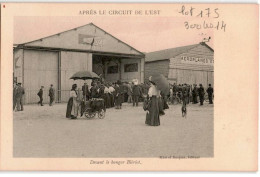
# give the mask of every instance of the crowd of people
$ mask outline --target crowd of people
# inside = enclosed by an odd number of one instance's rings
[[[77,84],[73,84],[70,93],[70,100],[68,105],[67,110],[72,110],[72,113],[67,113],[66,118],[75,118],[81,113],[82,116],[82,111],[78,109],[84,109],[84,101],[89,101],[87,100],[102,98],[104,102],[106,109],[113,108],[118,109],[122,109],[122,103],[127,102],[132,103],[133,107],[138,107],[140,101],[143,101],[147,95],[149,87],[148,83],[142,84],[138,84],[137,79],[132,82],[123,82],[119,81],[112,83],[111,82],[107,83],[102,83],[99,81],[92,81],[90,86],[85,82],[81,89],[77,87]],[[74,99],[74,102],[71,101]]]
[[[169,99],[172,104],[176,103],[180,103],[184,102],[188,105],[191,101],[193,104],[197,104],[198,102],[198,96],[199,98],[200,105],[204,105],[203,104],[205,100],[205,96],[207,92],[207,94],[209,102],[209,104],[213,104],[213,89],[210,83],[206,91],[206,92],[202,84],[199,84],[199,87],[197,87],[197,84],[190,85],[185,83],[186,84],[180,84],[178,85],[174,83],[174,84],[170,86],[170,92]]]
[[[186,84],[170,84],[169,94],[166,94],[158,90],[157,86],[150,78],[148,82],[139,84],[137,79],[135,79],[131,82],[124,82],[118,81],[113,83],[109,82],[101,82],[98,80],[93,80],[90,86],[86,83],[80,88],[78,88],[77,84],[73,84],[69,96],[70,97],[67,105],[66,118],[76,119],[80,115],[82,116],[85,109],[85,105],[88,100],[99,99],[104,102],[105,109],[113,108],[118,109],[122,109],[122,103],[126,102],[131,103],[134,107],[138,107],[139,102],[144,102],[143,109],[147,111],[145,124],[153,126],[160,126],[160,116],[165,114],[164,110],[169,108],[167,103],[176,104],[174,103],[186,105],[190,103],[197,104],[199,99],[201,107],[204,103],[206,91],[209,102],[209,104],[213,104],[213,89],[210,83],[206,90],[201,83],[198,88],[196,83],[192,85]],[[25,93],[24,89],[21,85],[21,83],[14,84],[13,95],[13,110],[23,111],[23,97]],[[49,90],[50,104],[48,105],[52,106],[55,99],[55,91],[53,86],[51,83]],[[41,100],[37,103],[43,107],[43,92],[44,86],[42,86],[37,94]]]
[[[178,103],[182,103],[182,110],[185,106],[185,113],[186,111],[186,104],[189,104],[191,101],[194,105],[195,104],[199,103],[197,99],[199,95],[200,105],[202,106],[205,99],[205,92],[204,88],[202,84],[199,84],[199,88],[198,89],[196,84],[192,85],[185,84],[181,84],[177,85],[177,84],[170,85],[170,91],[168,95],[163,95],[157,87],[150,77],[150,81],[151,85],[148,92],[148,100],[143,103],[148,106],[145,106],[145,110],[147,110],[146,119],[145,123],[148,125],[153,126],[159,126],[160,124],[160,118],[161,112],[163,109],[167,109],[167,105],[166,100],[168,100],[172,103],[176,102]],[[213,89],[209,83],[209,86],[206,91],[208,96],[209,102],[209,104],[213,104]]]
[[[25,89],[23,88],[21,83],[14,83],[13,88],[13,110],[16,111],[23,111],[24,109],[23,104],[24,106],[24,101]],[[50,97],[49,106],[53,106],[53,104],[55,100],[55,90],[53,86],[53,84],[51,84],[49,89],[49,93],[48,96]],[[43,106],[44,106],[43,102],[43,98],[44,86],[41,86],[41,87],[37,94],[39,98],[39,100],[38,105]]]

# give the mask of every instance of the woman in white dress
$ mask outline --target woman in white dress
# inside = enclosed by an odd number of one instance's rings
[[[159,101],[158,103],[159,95],[159,91],[156,86],[154,82],[150,81],[151,85],[148,92],[149,99],[150,103],[148,109],[148,113],[146,115],[146,119],[145,124],[152,126],[158,126],[160,125],[159,108]]]

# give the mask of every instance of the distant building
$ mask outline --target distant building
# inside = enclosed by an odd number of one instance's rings
[[[41,85],[45,87],[44,98],[46,103],[48,100],[48,89],[51,83],[56,90],[56,102],[64,102],[68,100],[70,88],[73,83],[78,83],[79,88],[83,85],[83,81],[74,81],[69,78],[78,71],[85,70],[93,71],[109,82],[114,82],[118,80],[126,81],[130,81],[137,78],[140,82],[144,82],[144,54],[118,39],[92,23],[63,32],[50,36],[30,42],[17,45],[14,46],[14,74],[14,80],[23,84],[26,90],[25,97],[25,103],[36,103],[38,100],[37,93]]]
[[[192,84],[202,84],[206,87],[209,83],[210,84],[214,85],[214,50],[210,47],[204,42],[193,45],[186,46],[174,48],[158,51],[146,53],[145,62],[145,80],[148,80],[149,76],[156,74],[163,74],[167,78],[170,83],[185,84],[183,83]]]

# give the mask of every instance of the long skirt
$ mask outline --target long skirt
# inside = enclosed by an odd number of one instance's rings
[[[161,97],[158,98],[159,112],[163,114],[164,114],[164,108],[163,101]]]
[[[115,103],[114,96],[113,94],[112,94],[110,94],[110,103],[111,107],[114,107],[114,101]]]
[[[118,107],[120,106],[121,100],[121,95],[119,95],[115,97],[115,106]]]
[[[111,106],[111,98],[109,94],[107,92],[105,95],[106,97],[105,102],[106,108],[110,108]]]
[[[76,100],[72,100],[74,99],[71,97],[68,102],[67,107],[66,116],[67,118],[71,118],[71,116],[73,116],[77,117],[78,115],[79,110],[79,106]]]
[[[158,99],[157,97],[153,96],[150,101],[151,101],[151,103],[148,109],[149,112],[146,115],[146,119],[145,124],[152,126],[159,126],[160,124],[159,110],[159,106]]]
[[[164,98],[162,98],[163,103],[163,107],[164,111],[165,109],[169,109],[169,107],[167,103],[167,98],[165,96]]]
[[[69,118],[71,118],[72,113],[71,115],[73,104],[73,98],[71,97],[68,102],[67,105],[66,117]]]

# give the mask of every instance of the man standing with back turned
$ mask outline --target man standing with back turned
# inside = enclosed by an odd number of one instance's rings
[[[50,102],[49,106],[52,106],[55,98],[55,91],[53,87],[53,83],[52,85],[51,83],[49,91]]]
[[[207,90],[209,100],[209,104],[213,104],[212,98],[213,94],[213,87],[212,89],[211,84],[209,84],[209,86]]]
[[[43,90],[44,86],[41,86],[41,87],[38,93],[36,94],[39,96],[40,100],[38,103],[39,104],[42,106],[44,106],[43,103]]]

